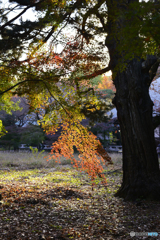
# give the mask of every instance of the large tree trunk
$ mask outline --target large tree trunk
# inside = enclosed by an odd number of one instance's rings
[[[126,61],[124,57],[127,52],[119,52],[121,44],[123,45],[123,36],[117,37],[116,33],[125,27],[125,24],[128,20],[127,14],[127,10],[130,4],[136,2],[138,3],[138,0],[130,0],[128,1],[124,0],[120,1],[116,0],[113,1],[107,0],[108,13],[107,26],[108,35],[107,35],[105,43],[109,51],[110,59],[110,65],[113,75],[113,79],[116,89],[116,95],[113,102],[117,109],[118,119],[120,124],[123,152],[123,179],[122,184],[116,195],[117,196],[122,197],[127,200],[136,200],[137,198],[160,199],[160,176],[158,158],[156,151],[156,148],[154,136],[154,128],[152,118],[153,103],[150,98],[149,93],[149,87],[153,76],[150,76],[149,71],[151,66],[156,63],[157,59],[151,56],[142,64],[142,60],[137,58],[127,63],[126,69],[121,73],[118,69],[119,63]],[[139,34],[135,32],[134,38],[139,39]],[[115,21],[112,21],[114,17]],[[132,41],[131,44],[131,49],[132,47]]]
[[[116,89],[116,95],[113,102],[116,105],[118,118],[120,124],[122,140],[123,154],[123,181],[121,186],[116,195],[117,196],[122,197],[127,200],[136,200],[137,198],[160,199],[160,177],[159,166],[154,136],[154,131],[152,119],[152,113],[153,103],[150,98],[149,93],[150,78],[149,69],[142,70],[142,61],[134,59],[128,65],[127,69],[123,72],[117,73],[114,82]]]

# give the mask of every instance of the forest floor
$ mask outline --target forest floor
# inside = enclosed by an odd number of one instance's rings
[[[119,198],[115,198],[114,195],[121,183],[122,177],[121,165],[116,163],[107,167],[105,171],[108,184],[107,186],[102,186],[101,179],[97,179],[97,184],[93,187],[91,182],[86,173],[75,170],[70,164],[64,165],[59,165],[44,167],[40,167],[35,169],[19,165],[15,162],[9,165],[7,161],[5,167],[0,157],[0,190],[2,198],[0,202],[0,240],[30,240],[50,239],[59,240],[64,240],[75,239],[84,240],[93,239],[97,240],[132,239],[160,239],[160,204],[159,202],[148,202],[144,201],[126,202]],[[141,237],[140,234],[146,234],[151,232],[158,233],[159,235],[155,237]],[[134,232],[138,235],[132,238],[129,232]]]

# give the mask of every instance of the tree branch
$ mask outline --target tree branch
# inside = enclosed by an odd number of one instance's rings
[[[90,79],[95,77],[99,75],[103,75],[102,74],[107,72],[113,69],[110,67],[110,63],[109,66],[105,68],[98,70],[91,74],[79,77],[74,78],[75,81],[85,80],[86,79]]]
[[[26,80],[19,82],[12,86],[3,91],[0,91],[0,95],[4,95],[2,94],[6,93],[11,90],[20,85],[21,85],[26,82],[41,82],[45,84],[46,87],[46,84],[44,80],[38,79],[30,79],[32,80],[26,79]],[[53,78],[57,79],[58,78],[64,75],[62,74],[60,75],[55,75]]]
[[[85,38],[85,25],[88,18],[91,14],[93,14],[97,15],[98,9],[105,1],[106,0],[99,0],[97,4],[92,8],[91,8],[87,11],[83,17],[82,29],[81,31],[82,35],[84,35]]]
[[[43,82],[43,80],[35,79],[37,80],[30,80],[26,79],[26,80],[19,82],[13,86],[12,86],[9,88],[3,91],[0,91],[0,95],[2,95],[7,92],[22,84],[29,81],[34,81],[41,82],[39,81]]]
[[[97,11],[96,15],[99,19],[105,31],[107,32],[108,30],[107,24],[105,24],[104,20],[100,13]]]
[[[49,93],[52,98],[54,98],[54,99],[63,109],[70,118],[72,118],[68,111],[67,111],[63,105],[64,104],[60,104],[62,103],[60,102],[54,97],[49,88],[44,80],[37,79],[35,80],[30,80],[26,79],[26,80],[20,82],[11,87],[4,91],[0,92],[0,95],[2,95],[7,92],[11,90],[19,85],[23,84],[23,83],[31,81],[42,82],[45,86]]]
[[[17,5],[12,8],[10,9],[9,7],[9,11],[6,13],[1,15],[1,17],[5,17],[6,16],[19,6],[20,5]]]

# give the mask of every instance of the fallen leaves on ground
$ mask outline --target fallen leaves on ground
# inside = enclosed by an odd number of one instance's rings
[[[159,217],[160,209],[160,203],[154,202],[125,202],[121,199],[114,197],[114,194],[121,182],[122,174],[121,170],[111,170],[106,174],[108,181],[108,186],[105,188],[97,178],[97,185],[93,186],[85,173],[80,173],[73,169],[64,168],[58,169],[47,169],[15,171],[15,170],[5,171],[0,171],[0,189],[2,196],[0,208],[0,239],[5,240],[14,239],[21,240],[31,240],[47,239],[62,240],[77,239],[81,240],[93,239],[97,240],[134,239],[130,235],[130,231],[139,232],[160,232],[160,221]],[[138,237],[138,239],[152,239],[148,237]]]

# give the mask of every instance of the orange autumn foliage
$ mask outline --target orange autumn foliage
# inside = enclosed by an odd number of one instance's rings
[[[103,179],[102,180],[102,181],[105,185],[107,183],[106,179],[103,173],[103,167],[102,165],[112,164],[111,158],[110,158],[108,154],[104,149],[99,140],[97,140],[95,135],[91,132],[88,132],[86,128],[84,127],[78,122],[74,124],[71,124],[68,122],[62,125],[62,133],[58,140],[52,144],[52,149],[49,158],[49,160],[53,159],[55,160],[59,159],[59,163],[62,156],[67,159],[71,159],[71,163],[78,169],[87,172],[90,177],[93,181],[98,176]],[[74,151],[73,146],[75,146],[79,153],[79,160],[76,159],[74,155]]]
[[[113,84],[111,76],[104,76],[102,82],[103,83],[99,83],[98,88],[99,89],[110,89],[114,91],[115,91],[115,86]]]

